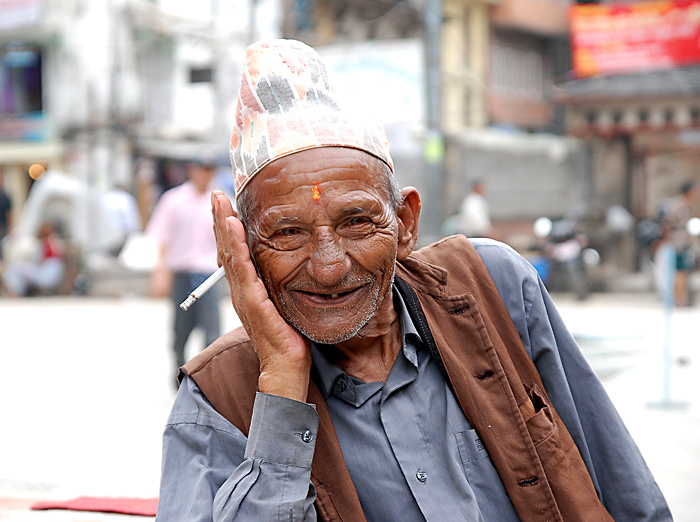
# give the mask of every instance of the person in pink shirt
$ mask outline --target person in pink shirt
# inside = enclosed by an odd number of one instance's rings
[[[155,297],[170,296],[173,310],[173,347],[177,369],[185,363],[185,346],[192,331],[196,328],[204,329],[205,346],[213,342],[220,334],[219,291],[215,286],[186,312],[180,309],[179,305],[187,295],[217,269],[216,244],[212,226],[211,204],[210,200],[211,184],[215,171],[214,163],[201,158],[188,165],[188,180],[178,186],[166,191],[157,202],[146,228],[146,233],[155,237],[158,243],[158,260],[151,278],[151,295]]]

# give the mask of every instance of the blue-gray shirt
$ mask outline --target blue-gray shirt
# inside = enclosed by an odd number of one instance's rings
[[[400,317],[403,346],[385,382],[364,383],[347,375],[325,359],[322,347],[312,346],[313,363],[316,371],[315,380],[327,402],[346,463],[368,521],[407,520],[496,520],[504,522],[519,520],[500,478],[475,430],[470,425],[446,382],[420,338],[399,293],[394,290],[394,302]]]
[[[404,345],[385,383],[363,383],[348,376],[324,358],[323,347],[313,346],[314,378],[327,401],[346,462],[368,520],[519,520],[488,455],[425,349],[396,291],[395,299],[400,315]],[[164,521],[235,520],[315,520],[315,491],[309,477],[319,419],[312,405],[263,394],[257,394],[248,439],[213,409],[194,382],[186,377],[177,396],[165,431],[162,477],[158,519]],[[670,512],[643,459],[598,380],[562,322],[532,266],[510,248],[490,240],[472,240],[485,263],[554,404],[578,446],[604,504],[616,520],[671,520]]]

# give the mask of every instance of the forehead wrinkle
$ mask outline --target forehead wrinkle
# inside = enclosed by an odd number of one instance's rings
[[[330,176],[325,182],[343,181],[348,173],[353,174],[360,170],[366,175],[368,180],[367,187],[378,188],[377,183],[384,179],[385,164],[379,159],[363,151],[351,148],[337,147],[326,147],[299,152],[277,160],[261,170],[259,174],[252,179],[246,190],[250,190],[254,186],[260,189],[264,186],[271,187],[273,191],[280,190],[279,183],[296,177],[312,175],[318,179],[327,171],[336,172],[336,176]],[[297,187],[308,184],[303,183],[289,188],[284,195],[290,195]],[[328,153],[326,158],[320,160],[318,156],[319,150]],[[303,168],[307,164],[311,164],[310,168]],[[319,165],[324,162],[328,163]]]
[[[382,176],[376,172],[380,167],[381,161],[366,153],[358,155],[354,154],[349,157],[344,157],[345,161],[338,163],[332,161],[337,158],[329,158],[328,161],[332,163],[325,166],[318,166],[318,160],[314,159],[307,159],[304,157],[299,161],[292,163],[282,165],[274,176],[270,177],[267,181],[274,184],[278,179],[291,178],[298,176],[305,176],[312,173],[320,178],[326,172],[337,172],[337,176],[329,178],[324,183],[331,183],[344,180],[346,173],[354,174],[359,170],[365,172],[371,181],[368,186],[374,187],[377,181]],[[314,168],[307,170],[299,168],[305,163],[312,163]]]
[[[364,203],[368,202],[380,204],[384,203],[382,194],[374,184],[363,183],[358,187],[354,180],[344,179],[330,179],[322,181],[297,184],[283,194],[277,194],[271,199],[269,208],[264,212],[281,207],[290,207],[297,210],[299,202],[306,203],[314,186],[320,187],[322,197],[315,202],[314,209],[320,204],[325,208],[348,208],[352,207],[361,208]],[[347,183],[351,183],[355,186],[348,187]],[[280,203],[275,203],[276,199]]]
[[[341,163],[332,162],[332,159],[327,160],[330,164],[323,166],[318,165],[319,161],[315,159],[304,159],[291,163],[282,165],[275,176],[269,179],[272,181],[277,177],[288,177],[294,175],[305,175],[311,172],[318,174],[331,170],[342,172],[359,168],[369,171],[372,171],[367,161],[353,158]],[[305,163],[310,163],[314,165],[314,168],[308,170],[299,168]]]

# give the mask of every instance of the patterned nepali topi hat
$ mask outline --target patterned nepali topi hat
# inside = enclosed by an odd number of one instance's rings
[[[386,135],[381,123],[358,120],[340,108],[328,79],[326,68],[316,51],[307,45],[295,40],[272,40],[252,44],[247,50],[235,112],[235,122],[230,144],[230,155],[234,173],[234,185],[237,198],[253,176],[272,161],[296,152],[316,147],[339,146],[362,150],[382,160],[394,171]]]

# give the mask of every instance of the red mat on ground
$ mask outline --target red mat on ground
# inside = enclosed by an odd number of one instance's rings
[[[159,498],[149,498],[111,497],[89,497],[85,496],[63,501],[43,501],[37,502],[29,507],[33,510],[43,510],[56,509],[76,511],[84,511],[114,513],[155,517]]]

